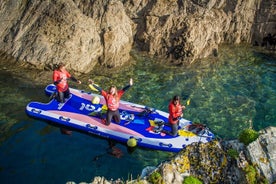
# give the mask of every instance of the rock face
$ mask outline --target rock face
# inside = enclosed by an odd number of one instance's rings
[[[15,57],[18,61],[26,62],[41,68],[50,67],[54,64],[62,61],[66,63],[69,70],[73,70],[85,73],[91,71],[97,63],[110,67],[116,67],[128,62],[130,57],[129,53],[134,45],[137,50],[145,51],[149,54],[176,63],[192,62],[196,59],[218,54],[218,45],[223,43],[262,42],[262,38],[268,33],[275,34],[275,23],[276,5],[274,1],[256,0],[237,0],[233,1],[219,0],[165,0],[139,0],[135,1],[131,0],[97,0],[93,1],[87,0],[53,0],[41,1],[27,0],[23,1],[5,0],[0,4],[0,15],[2,20],[0,24],[0,51]]]
[[[1,23],[0,32],[0,49],[5,52],[12,55],[20,61],[27,62],[37,66],[43,67],[57,63],[62,62],[66,63],[69,69],[85,73],[90,71],[99,62],[104,65],[113,67],[120,65],[128,60],[133,38],[132,37],[131,21],[125,13],[123,5],[120,1],[98,1],[90,4],[84,1],[61,0],[57,1],[52,0],[46,1],[18,1],[8,0],[1,3],[0,15],[5,21]],[[90,11],[85,10],[88,6]]]
[[[237,140],[227,141],[219,143],[215,141],[203,144],[196,144],[190,145],[184,150],[177,154],[171,161],[162,163],[154,172],[159,172],[162,176],[162,180],[165,183],[182,184],[184,178],[191,175],[199,179],[204,183],[227,183],[231,184],[240,183],[267,183],[276,183],[276,160],[275,162],[276,155],[276,127],[269,127],[259,132],[261,133],[258,139],[247,146]],[[236,155],[232,153],[229,152],[235,150]],[[253,172],[247,168],[254,168]],[[255,173],[255,169],[257,169],[258,173]]]
[[[268,179],[269,183],[271,183],[276,182],[276,127],[269,127],[265,129],[261,131],[260,130],[260,135],[258,139],[247,146],[248,154],[250,158],[251,161],[256,164],[265,177]]]
[[[241,183],[245,184],[258,183],[267,183],[271,184],[276,182],[275,161],[276,151],[276,127],[269,127],[260,131],[259,138],[247,146],[237,140],[223,141],[222,142],[214,141],[206,143],[196,143],[189,145],[184,149],[175,155],[171,160],[162,162],[159,166],[149,166],[143,169],[141,176],[138,180],[127,181],[127,183],[141,183],[146,184],[155,183],[178,184],[184,183],[185,178],[191,176],[198,179],[203,183],[213,183],[236,184]],[[92,182],[92,184],[100,184],[119,183],[123,182],[119,179],[114,181],[109,181],[102,177],[95,177]]]
[[[225,154],[221,148],[218,142],[214,141],[209,143],[203,144],[195,144],[188,147],[177,155],[171,162],[166,165],[161,167],[161,172],[163,176],[165,183],[179,183],[179,184],[183,183],[183,176],[191,175],[196,177],[200,179],[204,183],[218,183],[224,181],[223,174],[228,162],[227,163],[227,158]]]

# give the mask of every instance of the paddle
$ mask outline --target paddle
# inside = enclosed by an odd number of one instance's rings
[[[98,87],[99,87],[99,85],[94,83],[94,81],[90,79],[88,80],[89,84],[88,85],[92,91],[95,91],[97,92],[100,91],[93,86],[94,85]]]
[[[99,90],[95,88],[92,84],[87,85],[89,86],[92,91],[98,92]],[[93,84],[97,86],[99,85],[95,84]]]
[[[186,103],[187,106],[191,105],[190,104],[190,100],[192,99],[188,99]]]

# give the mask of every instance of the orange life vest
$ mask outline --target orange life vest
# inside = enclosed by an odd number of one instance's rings
[[[103,90],[102,89],[102,94],[104,97],[105,98],[108,109],[112,111],[116,111],[119,107],[119,103],[120,99],[124,92],[123,90],[119,90],[117,93],[117,99],[115,96],[108,93]]]
[[[63,92],[67,90],[68,88],[67,78],[70,78],[71,76],[66,70],[62,72],[63,71],[57,70],[55,70],[53,74],[53,81],[57,81],[62,80],[55,86],[57,86],[57,90],[60,92]]]
[[[181,104],[174,105],[172,101],[171,101],[169,105],[169,122],[172,124],[176,124],[178,121],[178,119],[175,119],[181,116],[182,114],[182,108]]]

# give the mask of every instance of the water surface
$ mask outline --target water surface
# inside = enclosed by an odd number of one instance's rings
[[[219,51],[219,56],[215,58],[210,58],[194,62],[190,65],[178,66],[170,66],[166,65],[137,53],[133,52],[133,59],[130,64],[119,69],[108,69],[97,68],[88,75],[78,76],[85,83],[81,86],[71,82],[70,86],[90,91],[85,84],[88,78],[92,78],[97,84],[106,89],[112,84],[116,84],[119,88],[125,86],[131,76],[134,80],[134,86],[125,93],[122,99],[167,111],[168,102],[175,95],[180,95],[185,106],[187,99],[191,100],[184,113],[184,117],[195,122],[205,123],[216,135],[224,139],[232,139],[238,136],[242,129],[252,126],[257,130],[270,126],[276,126],[276,64],[275,55],[266,53],[261,50],[244,46],[222,46]],[[137,148],[132,154],[128,153],[126,147],[120,144],[115,145],[124,153],[119,159],[107,153],[108,141],[100,138],[76,132],[69,136],[61,134],[59,128],[40,120],[29,118],[25,113],[25,106],[31,101],[39,101],[47,103],[49,99],[45,95],[43,90],[47,83],[51,83],[51,71],[39,71],[20,68],[16,65],[8,66],[3,58],[0,67],[0,156],[0,173],[1,183],[63,183],[67,181],[84,182],[90,182],[94,176],[104,176],[108,179],[115,178],[121,178],[125,179],[136,178],[145,166],[155,166],[174,155],[170,153]]]

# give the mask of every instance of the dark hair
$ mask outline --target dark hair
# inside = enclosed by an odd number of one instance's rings
[[[177,101],[181,99],[180,98],[178,95],[176,95],[173,97],[173,101]]]
[[[58,69],[59,69],[64,66],[65,66],[65,64],[61,62],[61,63],[58,64]]]

